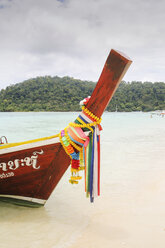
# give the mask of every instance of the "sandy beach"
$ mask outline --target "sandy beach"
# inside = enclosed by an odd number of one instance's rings
[[[153,248],[157,247],[161,248],[165,248],[165,199],[164,195],[165,191],[165,184],[164,175],[165,171],[161,171],[159,175],[151,175],[146,182],[141,183],[140,187],[129,194],[129,193],[123,191],[119,193],[117,197],[110,200],[107,198],[103,205],[100,201],[95,212],[92,217],[87,228],[78,239],[70,248],[81,248],[85,247],[90,248],[100,248],[102,247],[107,248],[111,247],[116,248],[125,248],[123,247],[132,248]]]

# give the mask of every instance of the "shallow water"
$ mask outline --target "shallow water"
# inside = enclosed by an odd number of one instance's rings
[[[149,113],[104,113],[102,123],[103,129],[101,139],[101,195],[92,205],[85,196],[83,179],[78,185],[69,185],[68,180],[70,174],[69,169],[65,174],[44,207],[39,209],[34,209],[6,204],[7,203],[0,203],[0,219],[1,247],[5,248],[11,247],[15,248],[24,247],[39,248],[84,247],[88,248],[95,247],[109,247],[118,248],[122,247],[133,248],[138,248],[142,247],[149,248],[155,247],[164,248],[165,244],[165,195],[165,158],[164,154],[165,144],[165,118],[158,116],[151,118]],[[6,135],[9,142],[22,141],[56,134],[70,122],[77,118],[77,113],[36,113],[0,113],[0,135]]]

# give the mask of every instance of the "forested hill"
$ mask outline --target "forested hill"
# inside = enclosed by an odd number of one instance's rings
[[[83,81],[79,80],[68,77],[61,78],[56,76],[57,77],[44,76],[46,77],[39,77],[32,79],[30,79],[18,84],[12,85],[0,91],[0,111],[80,111],[79,102],[86,97],[92,94],[92,92],[95,86],[95,82]],[[161,82],[157,82],[153,83],[149,82],[137,82],[135,81],[130,83],[122,82],[119,87],[107,109],[109,111],[116,111],[116,107],[118,111],[148,111],[161,110],[165,109],[165,83]]]

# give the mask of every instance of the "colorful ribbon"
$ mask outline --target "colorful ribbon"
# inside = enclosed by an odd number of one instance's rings
[[[90,195],[90,201],[93,202],[94,198],[100,195],[100,130],[102,130],[100,125],[101,119],[96,116],[83,106],[82,109],[83,111],[75,121],[74,123],[70,123],[69,126],[60,132],[60,140],[66,152],[71,158],[71,177],[69,182],[73,184],[78,182],[81,178],[79,175],[79,171],[83,168],[85,169],[85,186],[86,196],[89,197]],[[88,135],[85,135],[87,131]]]

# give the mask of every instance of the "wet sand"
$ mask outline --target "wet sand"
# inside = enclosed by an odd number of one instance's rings
[[[115,143],[108,147],[103,142],[104,148],[102,156],[104,159],[103,161],[104,171],[102,175],[102,193],[99,200],[97,198],[92,210],[87,228],[83,231],[71,248],[84,248],[82,247],[91,248],[148,248],[165,248],[165,159],[163,158],[165,141],[165,137],[162,136],[158,139],[154,139],[149,135],[144,137],[140,136],[136,142],[125,140],[126,146]],[[108,153],[109,147],[111,149],[111,153],[110,159],[105,159]],[[143,144],[143,138],[145,141],[145,147]]]
[[[111,247],[116,248],[156,248],[154,247],[165,248],[165,170],[163,170],[158,173],[149,173],[148,177],[139,178],[139,185],[131,191],[121,187],[118,189],[118,193],[115,197],[107,193],[103,197],[103,202],[99,201],[86,229],[72,246],[69,247],[74,248],[100,248],[102,247],[107,248]]]

